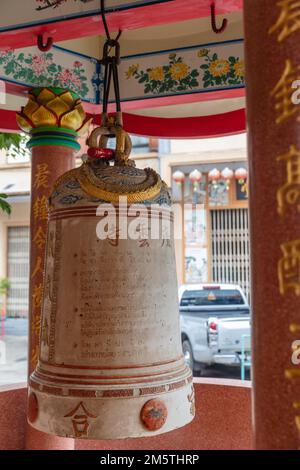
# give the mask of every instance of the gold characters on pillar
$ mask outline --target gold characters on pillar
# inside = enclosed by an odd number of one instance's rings
[[[271,26],[269,30],[269,34],[277,33],[278,34],[277,38],[278,42],[282,42],[292,34],[295,32],[300,30],[300,5],[299,0],[278,0],[276,3],[276,7],[280,9],[278,18],[275,24]]]
[[[281,77],[271,92],[271,96],[275,102],[274,108],[277,115],[276,120],[276,124],[280,124],[296,114],[300,112],[298,107],[294,105],[292,98],[294,92],[293,83],[300,79],[300,66],[295,67],[291,60],[286,60],[285,68]],[[300,116],[298,116],[297,121],[300,122]]]
[[[295,402],[294,403],[294,407],[297,411],[298,414],[297,415],[295,418],[296,426],[299,432],[299,437],[300,435],[300,401],[298,402],[299,401]]]
[[[288,224],[293,227],[293,221],[289,219],[300,211],[300,149],[292,142],[290,147],[276,157],[279,165],[283,161],[286,165],[286,173],[285,180],[277,191],[277,211],[284,228]],[[294,86],[296,81],[300,80],[300,66],[295,64],[290,57],[286,57],[283,72],[277,83],[270,93],[274,103],[275,121],[278,126],[293,118],[300,123],[300,109],[293,100]],[[300,296],[300,239],[296,234],[295,240],[283,241],[280,246],[283,257],[278,261],[278,271],[279,291],[282,296]],[[278,0],[275,7],[280,9],[276,22],[268,29],[269,35],[277,33],[277,40],[279,44],[292,34],[300,31],[300,0]],[[299,363],[293,361],[293,368],[286,368],[285,373],[286,380],[300,380],[300,368],[295,366]],[[300,325],[293,323],[290,327],[290,332],[294,334],[300,332]],[[295,422],[300,437],[300,415],[297,411]],[[292,402],[293,409],[300,410],[300,404],[297,399]],[[283,51],[289,51],[286,47]]]
[[[46,234],[42,226],[39,226],[34,234],[33,239],[34,242],[39,249],[43,249],[45,247],[46,241]]]
[[[48,200],[45,192],[49,186],[49,178],[50,172],[48,164],[45,163],[37,165],[35,174],[33,175],[34,181],[33,185],[36,190],[36,196],[33,202],[33,224],[32,228],[33,238],[33,242],[36,248],[36,255],[33,260],[33,271],[31,277],[32,284],[31,305],[31,324],[32,344],[31,357],[30,359],[32,368],[35,368],[38,358],[38,349],[41,326],[41,310],[43,285],[42,281],[43,277],[43,260],[46,241],[46,225],[48,217]]]
[[[281,245],[281,249],[283,253],[283,257],[281,259],[278,264],[278,271],[280,290],[281,295],[285,295],[289,289],[293,290],[296,295],[300,297],[300,239],[294,241],[288,242]]]
[[[48,200],[46,196],[41,196],[43,197],[37,197],[34,203],[33,209],[34,215],[34,220],[39,219],[45,221],[47,221],[48,217],[48,213],[49,209]]]
[[[31,276],[31,279],[34,279],[36,275],[40,274],[43,275],[43,264],[42,257],[40,256],[37,257],[36,263]]]
[[[300,212],[300,151],[295,145],[291,145],[289,150],[286,154],[280,155],[277,159],[278,161],[282,161],[286,163],[286,172],[287,176],[286,181],[279,189],[277,192],[278,212],[280,216],[285,216],[288,206],[296,206],[297,211]]]
[[[34,187],[35,189],[44,188],[48,188],[48,178],[50,173],[49,168],[47,163],[45,163],[37,165],[37,171],[35,175],[34,182]]]

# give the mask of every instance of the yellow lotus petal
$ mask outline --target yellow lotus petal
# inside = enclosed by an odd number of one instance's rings
[[[47,108],[54,112],[58,117],[70,110],[70,106],[68,105],[62,100],[57,96],[56,98],[52,100],[47,103]]]
[[[16,119],[17,123],[21,129],[22,130],[27,133],[28,133],[31,131],[32,127],[31,125],[20,113],[16,113]]]
[[[82,123],[83,122],[80,114],[77,109],[74,109],[66,114],[61,118],[60,123],[61,127],[63,127],[74,130],[75,131],[81,127]]]
[[[36,99],[40,104],[45,105],[56,97],[56,94],[49,89],[47,88],[43,88],[42,90],[36,98]]]
[[[81,137],[87,134],[90,126],[92,124],[93,118],[90,118],[83,124],[81,128],[77,130],[79,136]]]
[[[36,102],[37,97],[36,96],[36,95],[29,91],[28,94],[28,98],[35,102]]]
[[[32,121],[35,127],[48,126],[57,126],[58,124],[56,116],[49,110],[43,106],[40,106],[39,109],[32,114]]]
[[[74,99],[70,91],[66,91],[59,95],[59,98],[65,102],[69,107],[69,110],[74,104]]]
[[[82,119],[82,121],[83,123],[86,118],[86,114],[82,105],[81,102],[80,103],[76,105],[74,109],[76,109],[79,113]]]
[[[28,102],[26,105],[23,109],[22,111],[23,113],[24,114],[31,119],[32,114],[39,108],[39,106],[36,102],[31,99],[30,98]]]

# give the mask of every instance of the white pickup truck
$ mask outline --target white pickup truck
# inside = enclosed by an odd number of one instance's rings
[[[179,288],[180,318],[183,351],[186,361],[193,370],[201,371],[205,366],[217,364],[240,366],[243,347],[245,362],[249,363],[251,358],[250,323],[250,309],[246,297],[239,286],[226,284],[194,284],[192,285],[184,285]]]

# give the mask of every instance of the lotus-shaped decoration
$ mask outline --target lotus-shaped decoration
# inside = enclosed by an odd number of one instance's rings
[[[21,112],[17,114],[17,122],[19,126],[24,132],[29,133],[34,129],[44,127],[65,128],[77,132],[80,137],[87,132],[92,119],[87,118],[80,99],[77,95],[70,91],[59,88],[34,88],[29,91],[29,100],[25,107],[22,107]]]

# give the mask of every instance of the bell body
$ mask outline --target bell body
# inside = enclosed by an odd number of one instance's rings
[[[165,185],[153,171],[85,163],[82,167],[67,173],[58,182],[52,195],[47,244],[39,364],[30,379],[28,419],[31,425],[41,431],[74,438],[103,439],[150,436],[173,430],[190,422],[194,415],[194,397],[191,371],[186,366],[182,355],[173,234],[173,216],[169,206],[169,197]],[[127,195],[128,199],[117,202],[116,194]],[[139,202],[139,211],[131,202]],[[151,230],[157,234],[151,239]]]

